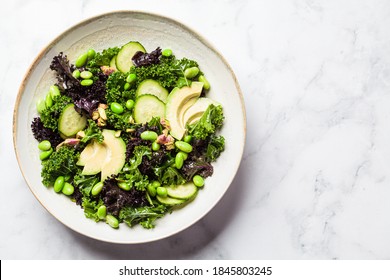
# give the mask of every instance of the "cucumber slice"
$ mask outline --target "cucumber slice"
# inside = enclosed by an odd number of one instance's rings
[[[118,53],[116,59],[116,66],[118,70],[124,73],[127,73],[133,65],[132,58],[136,52],[140,51],[146,53],[146,51],[144,47],[138,42],[132,41],[123,46],[122,47]]]
[[[118,70],[116,66],[116,56],[117,58],[116,54],[111,60],[110,63],[110,67],[115,69],[116,72]]]
[[[196,195],[197,191],[197,187],[191,182],[188,182],[188,183],[181,185],[174,186],[170,186],[166,187],[168,196],[172,198],[187,200],[191,198]]]
[[[146,95],[141,95],[139,98],[138,97],[134,106],[133,116],[136,123],[146,123],[150,121],[153,117],[158,117],[163,118],[165,114],[165,104],[155,96],[154,95],[144,94]]]
[[[160,82],[151,79],[147,79],[140,83],[136,91],[136,96],[139,97],[146,94],[150,94],[155,96],[165,103],[166,103],[168,95],[168,91],[163,87],[158,83]]]
[[[169,197],[162,197],[157,195],[156,197],[159,202],[165,205],[169,205],[171,206],[175,205],[179,205],[185,202],[185,200],[178,199]]]
[[[58,123],[58,128],[60,133],[67,137],[70,137],[76,135],[76,133],[82,130],[86,127],[87,123],[87,119],[84,115],[80,115],[75,109],[74,104],[70,104],[65,107],[61,113]]]

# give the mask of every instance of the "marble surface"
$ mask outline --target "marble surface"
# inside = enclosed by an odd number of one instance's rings
[[[0,236],[0,259],[390,259],[390,2],[385,0],[332,0],[222,1],[190,0],[174,1],[20,0],[0,2],[0,60],[2,64],[0,71],[0,122],[2,126],[0,141],[0,210],[2,214]],[[69,230],[49,214],[36,200],[23,180],[14,155],[12,139],[12,120],[13,106],[19,85],[28,67],[38,52],[58,34],[79,21],[102,12],[129,9],[155,12],[178,20],[204,35],[228,60],[236,74],[241,85],[247,109],[247,141],[243,159],[235,180],[224,197],[206,217],[185,231],[164,240],[142,245],[114,245],[93,240]]]

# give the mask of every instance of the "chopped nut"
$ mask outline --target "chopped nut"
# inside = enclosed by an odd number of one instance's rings
[[[85,132],[84,131],[80,131],[76,134],[76,138],[80,139],[84,137],[85,137]]]
[[[98,111],[93,111],[92,115],[92,119],[95,120],[97,120],[100,116]]]
[[[101,66],[101,69],[102,71],[105,75],[109,75],[113,73],[114,71],[115,73],[115,68],[107,66]]]
[[[108,107],[108,105],[103,103],[100,103],[98,107],[98,108],[107,109]]]
[[[101,118],[99,118],[97,124],[99,126],[106,126],[106,121]]]
[[[62,142],[56,146],[56,151],[58,151],[60,147],[65,146],[63,145],[70,146],[75,146],[80,143],[80,139],[73,138],[70,138],[66,139]]]
[[[134,120],[132,116],[130,116],[129,119],[128,123],[129,122],[131,124],[135,123],[134,122]]]
[[[107,120],[107,116],[104,109],[100,107],[98,107],[98,112],[100,116],[103,120]]]
[[[165,128],[168,130],[169,130],[171,129],[169,121],[164,118],[161,118],[160,120],[160,124]]]
[[[119,138],[121,134],[121,130],[119,130],[115,132],[114,136],[118,138],[118,136]]]
[[[135,131],[135,129],[131,128],[127,129],[126,128],[126,132],[130,133]]]

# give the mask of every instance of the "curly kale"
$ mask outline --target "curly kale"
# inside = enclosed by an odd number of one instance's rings
[[[215,161],[225,149],[225,140],[223,136],[219,136],[211,135],[208,142],[206,153],[206,160],[209,162]]]
[[[42,172],[41,170],[42,183],[46,186],[53,185],[58,176],[62,176],[67,177],[71,177],[78,172],[78,167],[76,164],[78,160],[79,156],[78,152],[74,149],[66,146],[62,146],[59,150],[52,153],[48,159],[42,161]]]
[[[59,88],[63,91],[70,88],[77,87],[81,87],[79,80],[78,80],[74,77],[73,77],[72,73],[76,68],[72,65],[70,64],[68,59],[66,55],[64,55],[62,51],[56,56],[54,57],[51,63],[50,68],[52,70],[56,71],[58,83]]]
[[[48,140],[51,144],[54,148],[55,147],[63,141],[58,132],[49,128],[46,128],[42,122],[40,117],[35,117],[37,118],[34,118],[31,124],[31,128],[35,139],[40,142],[44,140]]]
[[[72,103],[72,99],[67,96],[61,95],[57,95],[53,100],[54,105],[43,110],[41,114],[40,113],[41,120],[44,126],[53,130],[53,131],[57,131],[58,129],[58,119],[60,115],[63,110],[68,104]]]
[[[222,126],[224,119],[223,111],[222,106],[218,105],[218,106],[211,104],[203,114],[199,121],[195,123],[188,126],[188,130],[189,134],[195,137],[195,138],[204,140],[209,136],[215,133],[217,129],[218,129]]]
[[[160,59],[162,52],[160,47],[157,47],[155,50],[150,53],[144,53],[140,51],[136,52],[132,58],[133,63],[136,67],[143,66],[148,66],[154,64],[158,64],[160,61]]]
[[[89,119],[88,120],[88,127],[84,130],[85,134],[85,135],[81,140],[81,142],[86,143],[91,140],[94,139],[100,143],[102,143],[104,139],[104,137],[102,134],[102,132],[98,126],[93,120]]]
[[[183,165],[181,171],[185,179],[185,180],[189,181],[194,177],[192,176],[198,175],[202,176],[204,178],[211,176],[213,173],[213,166],[208,162],[200,158],[196,160],[186,160]]]
[[[144,207],[134,208],[129,207],[125,207],[120,211],[119,218],[123,221],[130,227],[131,227],[137,224],[141,224],[145,228],[149,229],[155,227],[155,220],[164,216],[164,214],[170,210],[169,208],[161,204],[160,205],[148,207],[148,206]]]
[[[100,68],[100,66],[109,66],[110,64],[111,59],[119,52],[120,48],[116,47],[112,47],[114,48],[109,48],[104,50],[100,53],[101,52],[96,53],[95,57],[92,59],[88,61],[87,67],[90,71],[93,68]]]

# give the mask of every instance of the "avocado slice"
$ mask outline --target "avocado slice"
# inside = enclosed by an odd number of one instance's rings
[[[185,86],[181,88],[174,88],[168,96],[165,111],[165,117],[169,122],[171,128],[170,133],[175,139],[181,140],[186,131],[182,124],[180,120],[182,117],[180,114],[184,105],[193,98],[199,98],[203,87],[203,82],[192,82],[190,86]]]
[[[107,149],[107,154],[105,160],[102,164],[101,171],[101,180],[102,182],[111,175],[118,174],[123,167],[125,163],[126,153],[126,145],[122,138],[118,137],[115,137],[115,131],[106,129],[101,132],[104,137],[104,141],[103,142]]]
[[[85,164],[82,173],[84,175],[92,175],[97,174],[101,172],[102,164],[106,159],[107,155],[107,151],[106,146],[95,141],[93,141],[92,144],[92,151],[93,149],[91,156],[87,159],[85,160]]]
[[[182,121],[184,128],[188,122],[188,125],[197,121],[201,118],[203,114],[211,104],[218,105],[220,104],[218,103],[213,100],[209,98],[202,97],[202,98],[197,99],[197,100],[184,114],[182,118]]]

